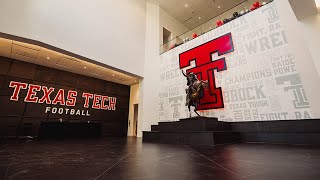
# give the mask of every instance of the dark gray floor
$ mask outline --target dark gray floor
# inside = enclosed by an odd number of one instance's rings
[[[160,144],[142,143],[140,139],[128,138],[130,139],[96,139],[74,140],[54,140],[32,141],[11,141],[1,142],[0,147],[0,179],[16,180],[20,179],[59,180],[105,179],[112,180],[205,180],[236,180],[240,179],[249,180],[320,180],[320,147],[253,144],[245,144],[210,146],[189,146]]]

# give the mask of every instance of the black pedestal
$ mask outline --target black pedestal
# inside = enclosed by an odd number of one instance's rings
[[[143,131],[143,142],[149,142],[168,143],[177,144],[202,145],[209,145],[230,143],[239,142],[240,140],[240,134],[237,132],[233,132],[231,128],[231,124],[227,122],[221,122],[216,118],[196,117],[191,118],[181,119],[179,121],[163,122],[159,122],[158,125],[152,125],[151,131]]]

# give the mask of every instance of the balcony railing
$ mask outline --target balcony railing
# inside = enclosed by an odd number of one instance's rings
[[[243,16],[253,11],[258,8],[267,4],[273,1],[274,0],[266,0],[262,1],[252,0],[247,0],[229,9],[218,15],[198,26],[180,35],[173,38],[161,45],[160,46],[160,54],[161,54],[177,47],[210,31],[221,26],[223,26],[229,22],[241,16]]]

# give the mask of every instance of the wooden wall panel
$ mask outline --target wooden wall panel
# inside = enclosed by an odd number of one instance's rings
[[[49,83],[53,83],[53,84],[55,83],[57,79],[59,74],[59,70],[56,70],[51,68],[40,66],[38,66],[38,68],[36,72],[34,80],[37,81]]]
[[[55,84],[65,86],[74,87],[76,86],[76,82],[78,77],[78,75],[70,72],[60,71],[57,79],[59,80],[55,82],[57,83]]]
[[[12,61],[12,64],[10,69],[8,73],[9,76],[22,78],[27,79],[33,80],[37,67],[37,65],[25,62],[14,60],[16,61]]]
[[[6,75],[8,72],[10,68],[11,63],[11,59],[5,57],[1,57],[0,55],[0,74],[2,75]]]
[[[6,76],[6,77],[3,88],[1,89],[0,90],[0,96],[4,95],[5,96],[11,96],[12,94],[14,89],[9,87],[10,82],[12,81],[16,81],[26,83],[33,83],[33,81],[29,79],[19,78],[18,77]],[[28,91],[21,91],[19,95],[19,98],[24,98],[26,96],[27,92]]]
[[[46,106],[43,105],[39,106],[39,104],[31,103],[26,103],[24,115],[23,113],[24,118],[25,117],[30,117],[45,118],[43,119],[47,118],[48,115],[45,112],[44,114]]]
[[[0,96],[0,116],[23,116],[24,114],[24,110],[26,103],[21,100],[22,101],[10,101],[10,96]]]
[[[3,89],[4,87],[5,80],[5,76],[1,75],[0,76],[0,89]]]

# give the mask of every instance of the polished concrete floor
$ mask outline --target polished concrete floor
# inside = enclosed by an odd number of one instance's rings
[[[142,143],[140,139],[112,139],[59,140],[25,141],[11,141],[1,142],[0,147],[0,179],[11,180],[88,180],[92,179],[123,180],[243,180],[320,180],[320,147],[277,145],[253,144],[242,144],[211,146],[192,146],[160,144]]]

